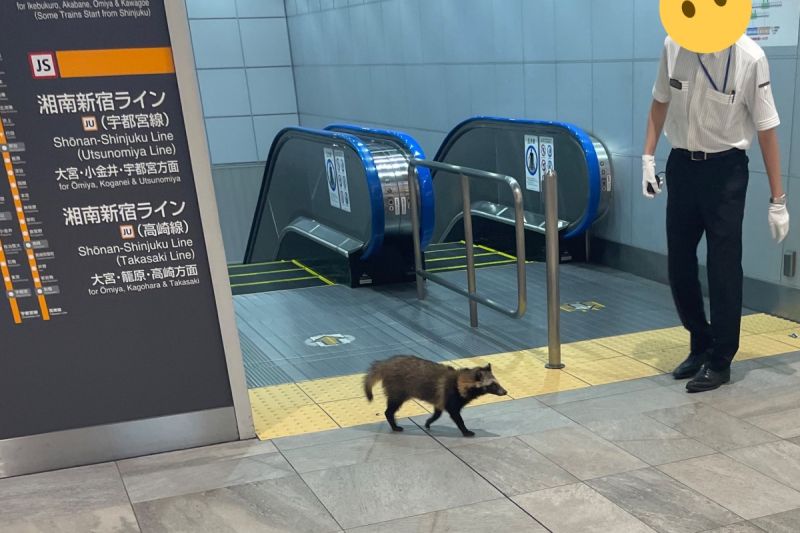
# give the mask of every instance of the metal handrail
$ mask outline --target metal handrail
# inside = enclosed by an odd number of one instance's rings
[[[478,327],[477,304],[479,303],[513,318],[520,318],[525,314],[527,306],[527,294],[525,261],[526,257],[523,200],[522,191],[517,180],[510,176],[438,162],[411,158],[408,165],[412,168],[422,167],[459,175],[461,179],[464,227],[466,248],[468,287],[466,291],[461,287],[445,279],[422,268],[422,254],[419,235],[419,193],[414,185],[409,187],[411,207],[412,230],[418,299],[424,299],[426,295],[424,280],[429,280],[468,298],[470,306],[470,323],[472,327]],[[470,192],[470,178],[504,182],[510,188],[514,198],[517,271],[517,309],[508,308],[488,298],[477,294],[474,255],[474,249]]]

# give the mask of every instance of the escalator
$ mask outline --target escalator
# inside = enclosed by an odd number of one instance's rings
[[[459,124],[447,136],[435,157],[436,161],[509,175],[517,180],[522,188],[525,211],[526,249],[529,260],[544,260],[545,209],[541,178],[550,167],[558,172],[558,205],[562,260],[587,260],[588,231],[607,211],[611,199],[613,178],[609,156],[602,144],[578,127],[566,123],[485,117],[474,117]],[[475,242],[506,252],[514,250],[514,220],[513,201],[507,188],[483,181],[470,180]],[[432,242],[449,242],[463,238],[462,224],[463,208],[457,177],[444,172],[435,172],[433,178],[436,203],[436,219]]]
[[[422,199],[423,227],[420,235],[426,243],[430,241],[433,225],[432,185],[429,174],[414,174],[410,181],[408,160],[425,156],[414,140],[401,133],[344,126],[332,127],[326,130],[291,127],[281,130],[271,146],[243,263],[229,268],[232,289],[238,294],[333,284],[340,284],[353,287],[413,280],[413,258],[408,189],[411,183],[419,189]]]

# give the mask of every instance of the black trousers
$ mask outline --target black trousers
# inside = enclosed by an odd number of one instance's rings
[[[691,333],[691,354],[699,354],[710,350],[712,355],[708,365],[717,371],[729,367],[739,347],[742,305],[743,272],[742,267],[742,227],[749,174],[747,154],[743,151],[704,161],[692,161],[687,154],[673,150],[667,162],[666,177],[668,190],[667,209],[667,228],[669,279],[674,301],[683,326]],[[697,247],[705,232],[707,243],[707,264],[710,305],[710,324],[706,317],[698,270]]]

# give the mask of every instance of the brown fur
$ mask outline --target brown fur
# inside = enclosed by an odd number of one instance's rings
[[[463,425],[459,412],[465,405],[478,396],[488,393],[501,395],[506,394],[491,372],[491,366],[462,369],[457,369],[413,356],[405,356],[401,355],[373,363],[364,379],[365,394],[369,402],[373,400],[373,387],[380,380],[387,397],[387,406],[386,417],[393,429],[397,431],[403,430],[394,422],[394,414],[406,400],[413,398],[432,404],[436,411],[426,426],[439,417],[442,411],[448,412],[465,435],[471,434]]]

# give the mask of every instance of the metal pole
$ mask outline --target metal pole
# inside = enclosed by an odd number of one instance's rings
[[[565,366],[561,361],[560,328],[560,308],[559,267],[560,261],[558,215],[558,197],[557,174],[551,169],[546,172],[544,176],[545,207],[546,215],[546,255],[547,289],[548,341],[548,362],[545,368],[554,369],[561,369]]]
[[[422,270],[422,257],[420,237],[420,230],[419,195],[418,188],[419,180],[410,178],[416,177],[417,171],[416,167],[411,163],[409,165],[409,182],[410,204],[412,228],[412,235],[414,259],[417,293],[418,299],[423,300],[426,296],[425,279],[419,274]]]
[[[468,292],[471,296],[476,294],[476,278],[474,258],[473,239],[473,232],[470,193],[470,183],[469,179],[466,175],[461,174],[461,178],[463,205],[463,218],[465,237],[467,269]],[[470,317],[470,325],[474,328],[478,326],[477,307],[477,302],[471,299],[469,300]]]
[[[527,302],[526,268],[525,235],[523,197],[521,189],[518,183],[514,180],[510,178],[509,183],[513,195],[515,211],[515,234],[517,262],[518,312],[522,315],[526,312]]]

